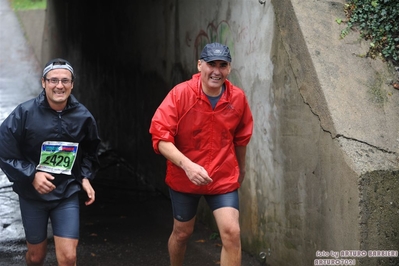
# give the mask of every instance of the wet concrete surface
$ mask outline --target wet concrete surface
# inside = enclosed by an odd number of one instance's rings
[[[85,195],[81,193],[81,236],[78,248],[78,265],[91,266],[134,265],[138,266],[161,265],[169,265],[167,243],[172,227],[172,217],[170,200],[147,183],[143,177],[135,177],[128,167],[115,152],[109,151],[100,157],[104,164],[93,184],[96,191],[96,202],[88,207],[84,205]],[[41,90],[40,81],[41,68],[33,55],[33,51],[27,42],[15,14],[10,8],[8,0],[0,0],[0,123],[4,120],[17,104],[36,96]],[[0,170],[0,266],[16,266],[25,265],[24,257],[26,247],[19,209],[18,196],[12,191],[11,184]],[[221,246],[220,239],[213,239],[214,233],[201,223],[197,223],[194,233],[190,241],[186,255],[185,265],[192,266],[218,265]],[[51,224],[49,224],[48,252],[45,265],[57,265],[55,256],[54,245],[51,233]],[[244,252],[242,266],[262,265],[253,257]]]
[[[0,0],[0,123],[4,120],[17,104],[30,98],[40,92],[40,81],[39,67],[14,13],[10,8],[8,0]],[[18,198],[16,194],[12,192],[11,184],[0,170],[0,241],[5,241],[19,239],[23,238],[23,230],[19,213]],[[0,248],[1,253],[3,249],[3,244]],[[11,245],[7,248],[15,248]]]

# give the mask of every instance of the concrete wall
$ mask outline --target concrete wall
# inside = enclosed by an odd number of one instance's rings
[[[271,228],[265,231],[261,225],[258,229],[267,241],[258,240],[271,248],[270,261],[281,264],[287,257],[291,264],[310,265],[312,258],[317,258],[317,251],[327,251],[383,249],[399,249],[398,226],[392,219],[398,220],[398,210],[391,206],[398,201],[396,179],[398,164],[398,146],[399,126],[396,120],[398,113],[398,94],[388,85],[395,77],[382,61],[363,58],[359,55],[367,52],[367,45],[354,34],[343,40],[339,40],[339,32],[343,27],[334,22],[336,18],[342,17],[343,2],[277,1],[273,1],[279,33],[275,36],[276,48],[276,59],[274,75],[275,101],[280,117],[279,121],[280,131],[275,145],[280,146],[282,155],[281,172],[275,172],[271,180],[281,180],[279,184],[274,186],[271,195],[266,194],[264,202],[271,201],[268,207],[262,208],[265,219],[257,219]],[[363,265],[387,265],[388,259],[365,258],[357,261]],[[373,181],[374,191],[389,187],[386,194],[363,196],[371,190],[362,179]],[[375,231],[387,232],[388,238]],[[376,239],[370,240],[371,233]]]
[[[240,191],[240,199],[243,248],[255,255],[265,251],[267,265],[313,265],[317,251],[366,250],[399,250],[398,174],[399,94],[388,85],[396,76],[382,61],[363,58],[369,46],[354,33],[340,41],[339,34],[343,26],[336,23],[335,18],[343,18],[343,0],[334,2],[287,0],[260,1],[216,0],[192,1],[175,0],[139,2],[119,1],[117,6],[93,1],[49,1],[44,32],[42,58],[43,63],[53,56],[67,57],[73,64],[78,74],[74,93],[85,103],[98,119],[102,137],[108,147],[119,150],[135,168],[138,176],[146,178],[161,190],[166,190],[163,183],[164,159],[152,153],[148,128],[154,110],[172,86],[190,77],[196,71],[195,63],[204,44],[213,41],[223,42],[230,46],[233,58],[232,81],[244,89],[250,102],[255,120],[254,136],[248,148],[247,178]],[[393,259],[351,258],[356,260],[358,265],[392,265]],[[209,213],[202,204],[199,217],[212,223]]]
[[[24,30],[25,36],[30,45],[33,50],[35,55],[38,62],[40,62],[42,58],[42,49],[43,37],[44,23],[46,12],[43,8],[38,10],[23,10],[17,11],[17,16],[19,19],[21,24],[24,25]]]

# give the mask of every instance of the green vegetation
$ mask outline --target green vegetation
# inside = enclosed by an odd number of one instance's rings
[[[14,10],[25,10],[40,9],[44,9],[46,8],[47,0],[9,0],[12,8]]]
[[[220,239],[220,236],[218,232],[214,232],[210,235],[209,239],[212,240],[216,240]]]
[[[395,65],[399,65],[399,0],[349,0],[345,6],[345,11],[347,19],[347,26],[341,33],[342,38],[346,36],[349,32],[349,30],[359,30],[362,38],[370,41],[370,48],[367,56],[373,58],[380,56],[384,59],[391,62]],[[344,22],[336,20],[338,23]]]

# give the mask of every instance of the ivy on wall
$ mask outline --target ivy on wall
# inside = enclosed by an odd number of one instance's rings
[[[347,19],[347,27],[341,31],[341,38],[345,37],[349,32],[351,30],[358,30],[363,38],[370,41],[370,48],[367,56],[374,58],[380,56],[386,60],[391,61],[394,65],[399,66],[399,0],[348,0],[344,8]],[[342,21],[336,21],[340,23]]]

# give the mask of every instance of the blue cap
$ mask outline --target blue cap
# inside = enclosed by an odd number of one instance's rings
[[[216,60],[220,60],[228,62],[231,62],[231,57],[230,52],[228,47],[219,43],[212,43],[205,45],[205,46],[202,51],[200,58],[206,62],[214,61]]]

